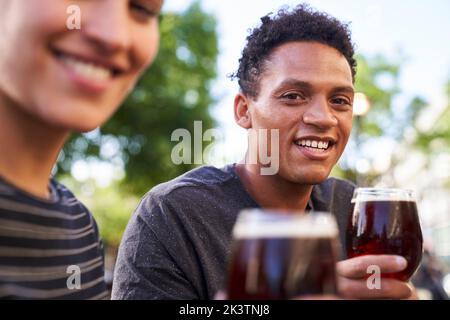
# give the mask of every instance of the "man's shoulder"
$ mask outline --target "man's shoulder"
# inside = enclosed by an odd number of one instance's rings
[[[160,184],[154,187],[143,197],[143,202],[153,201],[151,202],[170,202],[171,200],[175,200],[179,201],[188,200],[197,195],[205,194],[205,191],[209,189],[212,191],[231,180],[236,178],[233,170],[233,165],[229,165],[222,168],[218,168],[213,166],[203,166],[189,171],[169,181]]]
[[[347,180],[333,177],[330,177],[323,182],[317,185],[318,188],[324,190],[331,191],[337,191],[341,190],[343,192],[349,192],[353,193],[353,192],[356,187],[354,183]]]
[[[229,165],[223,168],[217,168],[213,166],[203,166],[189,171],[169,181],[160,184],[151,189],[149,193],[162,196],[167,195],[181,188],[198,187],[207,186],[211,186],[226,182],[230,180],[233,176],[231,172],[232,168],[231,169]]]
[[[350,204],[353,193],[356,186],[352,182],[338,178],[330,177],[321,183],[314,186],[312,197],[314,202],[322,209],[326,209],[328,210],[332,207],[339,207],[346,206]]]

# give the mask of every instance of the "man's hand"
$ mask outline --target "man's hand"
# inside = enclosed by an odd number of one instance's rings
[[[407,264],[406,259],[400,256],[392,255],[366,255],[338,262],[337,266],[338,284],[339,291],[341,296],[348,299],[412,299],[416,298],[415,290],[413,286],[409,283],[394,279],[385,278],[381,278],[380,287],[370,289],[367,282],[367,277],[372,274],[367,270],[371,266],[377,266],[382,274],[387,273],[393,273],[401,271],[406,268]]]
[[[340,300],[341,298],[335,295],[306,295],[304,296],[300,296],[292,298],[292,300]],[[225,292],[224,291],[220,291],[215,294],[215,295],[213,299],[216,300],[228,300],[228,298]]]

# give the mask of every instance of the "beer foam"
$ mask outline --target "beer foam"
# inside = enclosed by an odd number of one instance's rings
[[[384,194],[380,195],[364,194],[359,194],[361,195],[357,195],[357,197],[352,199],[351,203],[361,202],[378,201],[388,201],[397,202],[401,201],[405,202],[415,202],[413,197],[412,196],[408,194],[398,195],[399,194],[394,195]]]
[[[353,198],[350,203],[354,203],[358,201],[362,202],[375,201],[403,201],[414,202],[415,198],[413,194],[412,190],[401,189],[389,188],[356,188]]]
[[[300,220],[288,221],[273,221],[272,224],[264,224],[264,225],[252,223],[242,223],[238,221],[233,230],[233,235],[235,239],[262,238],[325,238],[336,237],[338,233],[337,225],[334,221],[330,223],[329,218],[326,223],[322,223],[318,222],[312,223]]]

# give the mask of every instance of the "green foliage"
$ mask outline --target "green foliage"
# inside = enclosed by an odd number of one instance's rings
[[[445,152],[450,152],[450,81],[448,81],[446,91],[449,103],[446,109],[442,112],[432,128],[429,132],[419,132],[415,141],[415,146],[424,152],[430,155],[436,150],[440,153]]]
[[[356,182],[360,185],[374,185],[381,176],[389,176],[394,182],[393,170],[397,164],[402,163],[407,155],[396,152],[389,154],[374,142],[381,143],[382,139],[387,139],[396,145],[405,144],[410,148],[415,147],[422,151],[430,161],[436,153],[450,152],[450,105],[444,110],[431,129],[426,132],[422,132],[416,127],[417,119],[427,106],[427,102],[422,98],[417,96],[401,104],[395,101],[400,93],[398,81],[401,73],[401,62],[389,61],[381,56],[377,56],[370,58],[359,56],[357,78],[355,85],[357,92],[362,92],[368,97],[371,107],[367,115],[355,117],[351,141],[347,149],[351,149],[342,160],[340,165],[332,172],[338,176]],[[390,168],[383,172],[375,171],[373,167],[374,156],[390,156]],[[371,165],[371,169],[363,174],[359,174],[355,167],[356,160],[366,159]],[[369,145],[378,147],[381,153],[370,156],[363,154],[364,147]],[[446,89],[450,101],[450,80]]]
[[[371,103],[371,107],[367,115],[361,119],[361,128],[359,128],[360,140],[364,141],[373,137],[380,137],[385,131],[388,118],[393,118],[393,111],[391,107],[392,99],[399,91],[398,83],[399,71],[400,66],[393,63],[389,63],[386,59],[381,56],[377,56],[371,59],[366,58],[362,56],[357,56],[358,65],[358,69],[355,86],[356,91],[364,93]],[[388,83],[384,85],[380,84],[380,80]]]
[[[426,101],[422,98],[418,96],[412,98],[405,108],[399,109],[394,105],[393,101],[401,91],[399,87],[399,78],[401,70],[401,62],[389,61],[384,57],[379,55],[370,59],[362,56],[358,56],[358,71],[355,85],[356,91],[364,93],[368,98],[372,106],[367,114],[361,118],[360,129],[361,139],[365,138],[369,139],[373,137],[388,136],[398,141],[402,140],[405,129],[415,125],[415,122],[420,113],[427,105]]]
[[[355,159],[360,159],[366,157],[361,152],[365,143],[372,143],[378,139],[387,138],[398,143],[404,140],[404,135],[407,129],[414,127],[416,120],[420,113],[426,106],[426,102],[420,97],[414,97],[407,103],[399,108],[398,104],[394,103],[396,97],[401,93],[399,85],[399,77],[401,73],[401,62],[391,61],[380,55],[370,58],[362,56],[357,56],[358,66],[355,87],[356,91],[364,93],[370,102],[371,107],[368,113],[363,116],[355,116],[351,141],[351,145],[346,148],[354,149],[347,153],[347,157],[343,159],[341,166],[333,171],[340,176],[358,183],[367,185],[375,183],[378,177],[384,173],[378,172],[370,171],[361,179],[354,167]]]
[[[171,151],[176,142],[171,142],[171,133],[178,128],[184,128],[192,132],[194,120],[202,120],[204,130],[214,126],[214,122],[207,109],[215,102],[210,92],[211,81],[216,78],[216,62],[218,49],[215,18],[201,11],[199,3],[194,3],[182,14],[167,13],[163,16],[160,23],[161,43],[158,55],[152,66],[142,77],[134,90],[116,114],[97,134],[79,135],[73,137],[66,146],[58,164],[58,174],[63,175],[69,172],[75,160],[92,157],[109,161],[113,160],[124,165],[126,175],[123,181],[122,190],[137,195],[141,195],[154,185],[179,175],[193,167],[193,165],[174,165],[171,160]],[[112,156],[110,153],[102,154],[102,147],[108,142],[116,146],[116,151]]]

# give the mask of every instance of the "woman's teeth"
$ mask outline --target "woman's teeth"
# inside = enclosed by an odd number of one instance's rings
[[[63,63],[69,67],[76,73],[86,78],[89,78],[93,80],[102,81],[108,80],[113,77],[113,73],[110,69],[91,63],[85,62],[70,56],[63,55],[60,58]]]
[[[328,148],[329,144],[329,142],[325,142],[313,140],[298,140],[294,143],[300,146],[326,150]]]

